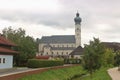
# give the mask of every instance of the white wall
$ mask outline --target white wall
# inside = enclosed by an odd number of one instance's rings
[[[0,69],[11,68],[13,67],[13,55],[2,55],[0,54],[1,61],[0,65]],[[3,58],[5,58],[5,63],[3,63]]]
[[[51,55],[53,51],[54,56],[55,55],[56,55],[60,54],[58,55],[62,55],[63,52],[63,55],[67,55],[70,54],[73,50],[52,50],[49,48],[45,48],[44,46],[48,44],[42,43],[39,44],[39,53],[37,54],[42,54],[40,52],[43,51],[44,51],[43,55]],[[75,48],[76,47],[75,43],[50,43],[49,45],[51,45],[53,47],[74,47]],[[49,54],[46,54],[47,53]],[[58,53],[58,54],[57,54],[57,53]],[[67,53],[68,53],[68,54],[67,54]]]

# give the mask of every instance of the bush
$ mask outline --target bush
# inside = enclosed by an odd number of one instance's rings
[[[64,59],[64,63],[67,64],[80,64],[81,63],[81,59]]]
[[[30,68],[37,68],[46,67],[57,66],[65,64],[64,63],[64,61],[62,60],[45,60],[33,59],[29,59],[28,62],[27,66]]]

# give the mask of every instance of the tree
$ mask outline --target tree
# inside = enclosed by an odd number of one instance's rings
[[[87,70],[88,70],[91,75],[92,78],[92,74],[95,70],[100,68],[102,64],[102,62],[101,64],[102,56],[105,52],[105,50],[104,46],[100,41],[99,39],[95,38],[94,37],[94,41],[90,41],[90,44],[89,45],[85,44],[84,50],[83,63],[83,67]]]
[[[108,47],[105,51],[104,55],[103,53],[102,61],[103,59],[102,63],[103,61],[103,66],[104,66],[108,67],[107,66],[111,67],[109,66],[114,65],[114,53],[113,49],[108,49]]]
[[[115,57],[114,56],[115,61],[115,65],[119,66],[118,67],[119,72],[120,70],[120,51],[117,51]]]
[[[17,47],[13,48],[19,52],[19,55],[15,55],[14,58],[14,64],[15,62],[17,66],[20,66],[21,64],[21,66],[25,64],[26,64],[27,60],[32,58],[35,57],[36,49],[36,42],[32,37],[28,36],[26,36],[25,30],[21,28],[14,30],[10,27],[8,28],[3,29],[3,35],[5,36],[10,40],[16,44],[17,44]]]

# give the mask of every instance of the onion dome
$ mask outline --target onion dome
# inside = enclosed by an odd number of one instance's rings
[[[74,17],[75,24],[80,24],[82,20],[79,16],[79,13],[77,11],[76,15],[75,19]]]

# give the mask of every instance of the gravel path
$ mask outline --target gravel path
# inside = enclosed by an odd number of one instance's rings
[[[111,76],[112,80],[120,80],[120,71],[118,71],[118,67],[114,67],[116,68],[112,68],[108,70],[109,75]]]

